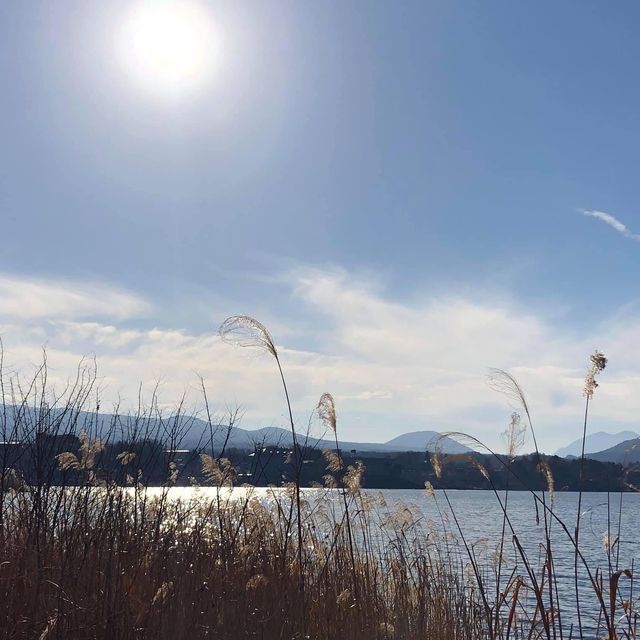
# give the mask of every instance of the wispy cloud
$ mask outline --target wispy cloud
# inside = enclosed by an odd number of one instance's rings
[[[608,213],[596,210],[579,210],[583,215],[600,220],[614,229],[625,237],[633,240],[640,241],[640,234],[633,233],[626,225],[614,216]]]
[[[24,321],[41,319],[54,320],[106,319],[121,320],[149,315],[151,305],[134,293],[100,282],[69,280],[58,280],[9,275],[0,273],[0,318]]]

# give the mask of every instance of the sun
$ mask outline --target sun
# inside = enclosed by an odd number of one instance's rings
[[[142,0],[133,4],[124,20],[119,39],[119,54],[123,67],[134,83],[148,91],[159,94],[183,94],[203,86],[209,80],[219,64],[220,40],[207,9],[199,3],[186,0]]]

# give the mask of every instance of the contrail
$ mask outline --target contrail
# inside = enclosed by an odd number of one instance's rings
[[[596,210],[587,210],[581,209],[580,211],[583,215],[600,220],[608,225],[625,237],[633,240],[640,241],[640,234],[633,233],[628,227],[614,216],[608,213]]]

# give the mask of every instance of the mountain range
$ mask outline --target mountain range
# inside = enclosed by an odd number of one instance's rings
[[[139,417],[88,412],[70,412],[55,408],[47,411],[45,419],[40,409],[12,407],[7,413],[0,437],[0,441],[23,440],[47,423],[49,432],[65,433],[86,431],[92,436],[108,437],[111,442],[147,439],[159,439],[172,448],[188,449],[201,448],[208,450],[212,447],[218,455],[223,447],[248,450],[258,447],[277,446],[288,448],[292,446],[292,436],[290,430],[278,427],[266,427],[255,429],[234,427],[230,430],[224,425],[212,425],[201,419],[187,416]],[[469,453],[474,450],[451,438],[430,429],[404,433],[384,442],[365,442],[339,441],[339,448],[357,453],[427,452],[435,450],[436,446],[445,454]],[[640,462],[640,436],[635,431],[623,431],[618,433],[595,432],[588,435],[585,442],[585,456],[602,462],[633,463]],[[332,432],[325,432],[321,438],[298,432],[298,442],[322,450],[336,448]],[[581,456],[582,440],[578,439],[557,450],[555,455],[568,458]],[[14,429],[13,418],[20,414],[19,426]]]
[[[639,434],[632,431],[624,431],[617,433],[613,433],[599,432],[588,434],[585,443],[585,454],[592,454],[606,450],[619,444],[625,441],[634,439],[639,437]],[[582,444],[582,437],[557,450],[555,455],[562,457],[572,456],[577,457],[581,456]]]
[[[189,449],[197,448],[214,449],[218,454],[224,447],[248,450],[252,450],[256,447],[274,446],[291,447],[293,442],[290,430],[277,427],[266,427],[255,429],[246,429],[234,426],[230,431],[225,425],[211,425],[205,420],[187,416],[166,416],[162,418],[155,416],[136,417],[127,415],[114,415],[103,413],[66,411],[58,408],[42,411],[27,407],[12,407],[7,411],[6,420],[0,432],[0,441],[28,440],[38,430],[54,433],[79,433],[84,430],[92,437],[98,436],[111,442],[132,440],[159,439],[172,448]],[[361,442],[339,441],[340,448],[345,451],[385,453],[411,451],[434,451],[437,445],[442,452],[448,454],[467,453],[473,450],[435,431],[426,430],[406,433],[385,442]],[[298,432],[298,443],[325,450],[336,448],[332,432],[327,432],[321,438]],[[20,415],[18,425],[14,426],[15,415]]]
[[[635,464],[640,463],[640,438],[637,437],[632,439],[626,440],[614,446],[602,451],[594,453],[589,453],[588,458],[602,462],[612,462],[622,464]]]
[[[438,443],[441,452],[449,454],[460,453],[467,453],[472,450],[449,437],[443,436],[439,432],[425,430],[412,432],[403,434],[383,443],[339,441],[339,445],[342,450],[354,450],[358,452],[372,452],[433,451]],[[291,431],[276,427],[267,427],[253,430],[238,428],[232,430],[226,446],[242,449],[252,449],[256,446],[265,446],[274,445],[286,447],[291,446],[292,442]],[[306,440],[307,444],[315,448],[326,449],[335,448],[335,441],[327,435],[321,438],[299,434],[298,439],[301,443]],[[220,448],[227,434],[223,429],[214,436],[214,447]]]

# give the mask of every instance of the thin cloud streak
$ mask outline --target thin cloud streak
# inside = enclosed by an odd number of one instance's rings
[[[640,234],[633,233],[628,227],[614,216],[608,213],[596,210],[579,210],[583,215],[597,219],[608,225],[625,237],[636,241],[640,241]]]
[[[112,319],[123,320],[148,316],[152,310],[152,306],[140,296],[107,283],[75,280],[60,280],[11,275],[0,273],[0,319],[10,319],[23,321],[46,320]]]

